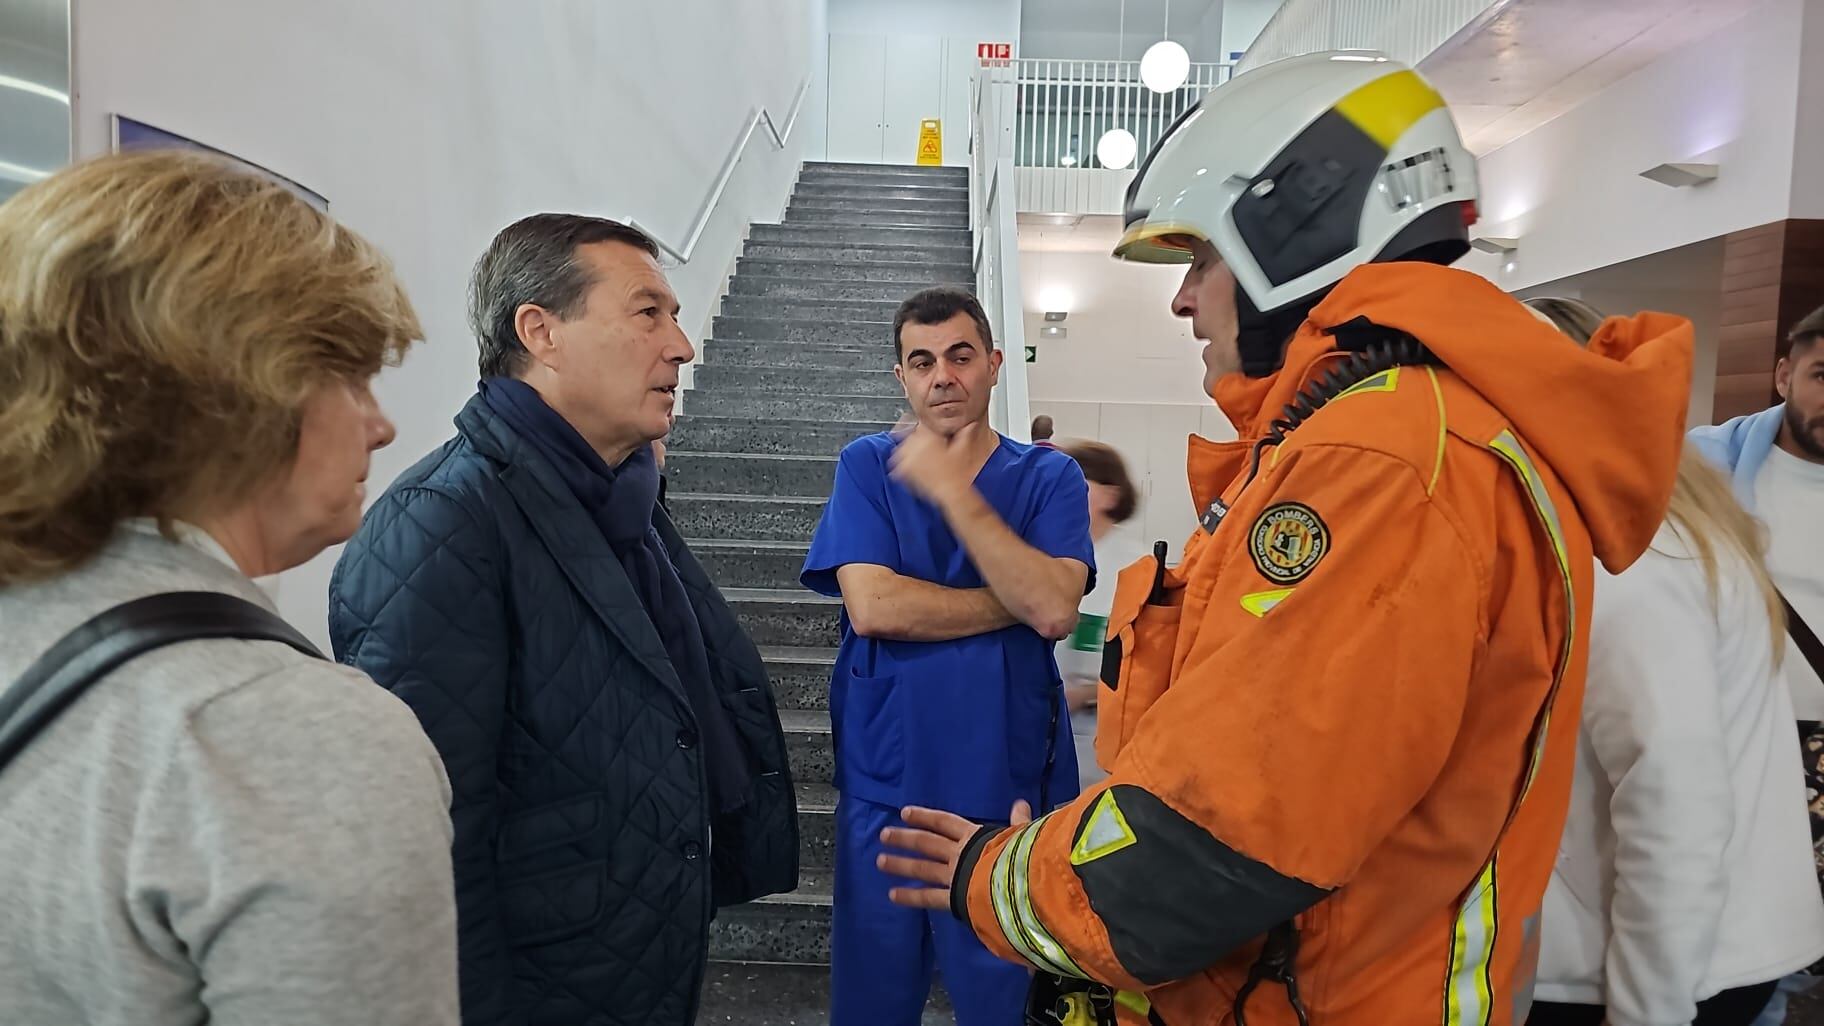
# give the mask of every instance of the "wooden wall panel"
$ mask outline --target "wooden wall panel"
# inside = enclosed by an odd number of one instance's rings
[[[1824,220],[1787,220],[1726,235],[1722,284],[1722,314],[1719,336],[1714,413],[1715,422],[1762,410],[1778,400],[1773,388],[1774,366],[1786,349],[1785,334],[1797,320],[1824,303]]]

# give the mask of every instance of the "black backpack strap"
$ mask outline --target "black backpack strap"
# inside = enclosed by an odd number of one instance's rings
[[[174,592],[154,595],[109,608],[71,631],[44,653],[0,697],[0,770],[94,683],[136,657],[161,647],[189,640],[235,638],[281,642],[313,658],[323,658],[320,652],[290,625],[265,608],[234,596],[213,592]]]
[[[1785,610],[1787,631],[1815,674],[1824,681],[1824,645],[1817,636],[1782,593],[1780,597]]]

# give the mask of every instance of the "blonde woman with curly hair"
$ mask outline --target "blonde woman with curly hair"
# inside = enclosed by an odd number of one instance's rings
[[[408,708],[357,672],[323,660],[278,618],[252,580],[301,564],[358,528],[370,454],[394,436],[369,389],[371,378],[423,332],[387,260],[372,246],[278,186],[199,155],[159,152],[103,158],[50,176],[0,205],[0,790],[0,1018],[10,1026],[455,1025],[457,988],[446,782],[437,756]],[[158,635],[162,646],[128,651],[126,641]]]
[[[1622,575],[1598,577],[1578,759],[1567,826],[1543,908],[1538,988],[1529,1026],[1682,1024],[1747,1026],[1769,1002],[1777,980],[1824,955],[1824,910],[1814,874],[1792,702],[1778,665],[1785,650],[1783,610],[1764,566],[1765,532],[1734,498],[1727,481],[1693,449],[1684,450],[1667,518],[1649,551]],[[1603,315],[1576,299],[1529,299],[1533,311],[1580,343],[1603,331]]]

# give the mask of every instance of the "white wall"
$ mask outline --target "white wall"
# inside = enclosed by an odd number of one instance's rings
[[[1824,4],[1814,2],[1805,7],[1799,53],[1799,85],[1796,109],[1798,113],[1793,172],[1791,217],[1796,218],[1824,218],[1824,115],[1824,30]]]
[[[868,88],[883,87],[884,111],[889,119],[886,163],[910,163],[916,151],[919,118],[942,118],[944,164],[964,167],[968,162],[970,82],[977,67],[976,45],[983,42],[1018,43],[1021,0],[828,0],[828,31],[830,48],[868,48],[888,70],[883,83],[878,74]],[[856,159],[857,154],[840,152],[843,139],[852,137],[840,119],[873,117],[859,113],[851,93],[856,86],[836,75],[826,87],[833,99],[826,107],[834,159]],[[905,67],[909,59],[923,62],[919,68]]]
[[[76,5],[77,151],[84,156],[107,150],[109,113],[126,114],[221,148],[287,175],[328,197],[333,214],[393,256],[430,337],[379,384],[380,399],[399,424],[398,442],[375,458],[373,492],[452,434],[451,417],[473,393],[476,349],[464,323],[464,290],[469,268],[499,227],[540,209],[637,218],[678,247],[756,103],[783,119],[810,67],[814,0],[783,0],[763,5],[700,0],[610,5],[581,0],[528,4],[494,0],[324,0],[320,3],[86,0]],[[799,165],[800,136],[781,153],[761,139],[747,153],[691,264],[670,273],[691,325],[706,325],[749,221],[777,218]],[[330,553],[280,580],[280,607],[295,624],[322,641]]]
[[[1221,19],[1220,61],[1228,62],[1231,54],[1246,52],[1281,5],[1282,0],[1224,0]]]
[[[1234,431],[1202,387],[1201,344],[1191,336],[1188,323],[1171,315],[1169,305],[1182,277],[1182,269],[1116,262],[1102,249],[1064,251],[1023,248],[1020,255],[1027,344],[1038,346],[1037,362],[1026,367],[1032,413],[1053,415],[1059,437],[1093,438],[1110,444],[1124,454],[1144,501],[1127,540],[1143,547],[1158,539],[1170,540],[1174,556],[1197,522],[1186,478],[1187,436],[1195,432],[1214,439],[1234,438]],[[1069,299],[1068,338],[1054,341],[1038,337],[1046,307],[1058,304],[1060,295]]]
[[[1760,0],[1734,25],[1648,65],[1558,118],[1480,159],[1482,234],[1521,239],[1508,271],[1501,259],[1475,253],[1463,264],[1514,290],[1787,218],[1796,186],[1793,177],[1801,28],[1806,0]],[[1721,164],[1721,178],[1700,188],[1673,189],[1638,177],[1638,173],[1663,162],[1715,162]],[[1815,125],[1816,109],[1806,107],[1806,117]]]

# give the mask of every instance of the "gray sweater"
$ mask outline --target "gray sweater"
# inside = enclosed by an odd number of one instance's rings
[[[0,774],[0,1022],[8,1026],[454,1026],[459,1023],[447,784],[438,755],[406,706],[357,671],[305,657],[277,643],[210,639],[171,646],[134,660],[90,690]],[[0,689],[10,686],[36,657],[69,630],[110,605],[162,591],[208,589],[271,605],[204,535],[179,545],[137,525],[123,528],[105,554],[79,570],[49,583],[0,589]]]

